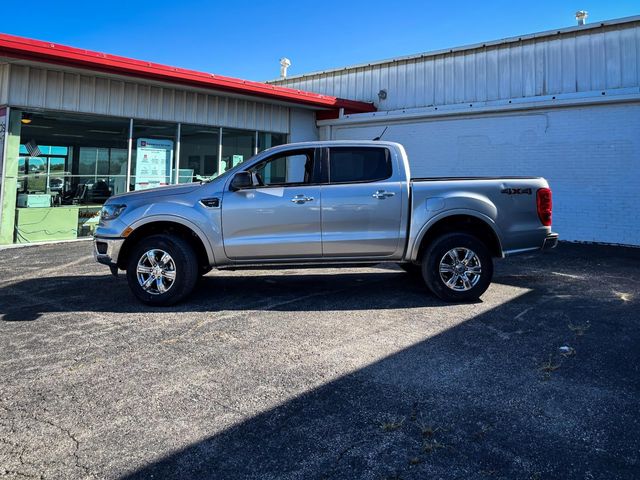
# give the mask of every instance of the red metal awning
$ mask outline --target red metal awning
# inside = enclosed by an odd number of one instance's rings
[[[294,89],[191,70],[81,49],[53,43],[0,33],[0,55],[20,59],[28,60],[134,77],[162,81],[177,84],[289,102],[325,109],[338,110],[344,107],[345,113],[359,113],[376,111],[373,104],[345,99]]]

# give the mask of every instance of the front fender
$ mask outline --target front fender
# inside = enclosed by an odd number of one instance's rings
[[[180,224],[192,230],[196,234],[203,244],[207,253],[211,265],[215,263],[215,256],[210,242],[204,232],[194,223],[181,217],[174,215],[153,215],[155,216],[146,217],[135,222],[129,226],[134,231],[144,225],[156,222],[170,222]]]
[[[222,239],[219,227],[219,209],[207,209],[203,206],[166,202],[142,206],[132,211],[122,220],[126,223],[129,234],[142,226],[157,222],[170,222],[182,225],[192,230],[200,240],[205,248],[210,265],[215,265],[215,260],[217,256],[217,248],[222,245]]]

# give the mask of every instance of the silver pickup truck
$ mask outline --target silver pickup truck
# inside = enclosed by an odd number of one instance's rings
[[[139,301],[154,305],[170,305],[183,299],[193,290],[199,277],[212,269],[265,268],[285,265],[338,267],[393,262],[422,279],[433,293],[445,301],[466,301],[478,299],[489,286],[493,273],[493,258],[555,247],[559,236],[551,231],[552,201],[548,183],[540,177],[466,178],[411,178],[408,158],[401,144],[381,141],[327,141],[284,145],[268,149],[210,181],[145,190],[114,196],[105,203],[93,243],[96,261],[108,265],[116,276],[119,269],[125,270],[129,286]]]

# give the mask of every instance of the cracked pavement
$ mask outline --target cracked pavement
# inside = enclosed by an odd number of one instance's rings
[[[204,277],[190,300],[167,309],[146,307],[134,301],[122,276],[116,280],[91,258],[88,242],[0,250],[0,478],[85,479],[183,478],[328,479],[435,478],[502,479],[640,479],[640,314],[640,250],[565,244],[547,254],[515,257],[497,262],[494,283],[478,304],[446,305],[429,294],[421,283],[394,266],[370,268],[213,272]]]

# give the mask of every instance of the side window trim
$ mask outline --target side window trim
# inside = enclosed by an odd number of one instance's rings
[[[356,181],[335,182],[331,180],[331,170],[330,163],[331,151],[338,148],[351,148],[349,147],[330,147],[326,149],[326,169],[328,174],[327,177],[327,183],[331,185],[359,184],[380,182],[393,177],[394,169],[393,161],[390,150],[386,147],[358,147],[354,146],[353,148],[370,148],[383,149],[385,153],[385,157],[387,164],[390,168],[389,174],[385,177]]]
[[[328,147],[320,147],[315,149],[315,156],[313,176],[314,184],[319,185],[329,184],[328,165]]]

